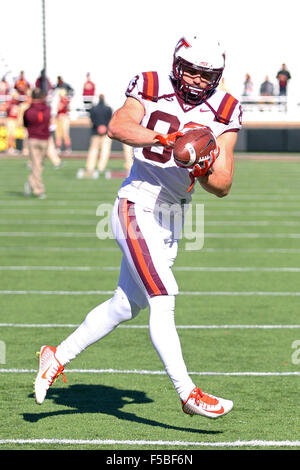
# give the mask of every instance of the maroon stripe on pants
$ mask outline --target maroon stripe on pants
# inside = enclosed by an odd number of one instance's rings
[[[130,202],[125,199],[121,199],[119,204],[118,211],[120,221],[126,240],[127,245],[135,267],[149,296],[153,297],[157,295],[168,295],[168,292],[154,266],[149,249],[136,220],[135,209],[134,203]],[[130,224],[130,234],[128,229]]]

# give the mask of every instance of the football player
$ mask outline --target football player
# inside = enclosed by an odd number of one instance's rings
[[[219,197],[226,196],[230,191],[234,170],[234,149],[241,124],[242,109],[238,100],[218,87],[225,65],[225,54],[219,42],[205,39],[198,33],[180,39],[175,48],[171,74],[166,76],[154,71],[137,73],[127,87],[125,104],[114,113],[109,125],[109,136],[133,147],[134,159],[130,174],[119,189],[112,215],[112,229],[123,254],[118,285],[112,298],[93,309],[78,328],[56,347],[41,346],[39,369],[35,382],[35,395],[37,403],[42,403],[49,387],[67,364],[90,345],[104,337],[122,322],[132,319],[144,308],[149,307],[149,331],[151,340],[178,395],[184,412],[191,415],[198,414],[214,419],[226,414],[233,408],[233,402],[204,392],[196,385],[188,374],[174,320],[175,303],[178,287],[172,271],[172,266],[176,257],[179,235],[178,228],[169,222],[172,218],[168,211],[179,212],[190,202],[197,181],[207,191]],[[209,127],[216,136],[218,148],[209,154],[206,161],[191,168],[181,168],[174,162],[172,149],[177,138],[189,129],[204,125]]]

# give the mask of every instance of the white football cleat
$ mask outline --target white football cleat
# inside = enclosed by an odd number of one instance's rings
[[[24,184],[24,196],[30,196],[32,193],[32,188],[29,182],[30,181],[26,181]]]
[[[57,348],[45,345],[41,347],[39,354],[39,369],[34,384],[34,389],[35,399],[37,404],[42,404],[46,396],[47,392],[49,388],[58,377],[61,373],[63,375],[63,379],[66,384],[65,376],[63,372],[64,368],[56,358],[55,354]]]
[[[217,418],[225,415],[230,412],[233,407],[233,402],[230,400],[219,398],[209,394],[203,393],[200,388],[195,387],[191,392],[189,396],[186,401],[182,401],[182,407],[183,411],[187,414],[192,415],[198,414],[210,418]]]
[[[77,172],[77,179],[81,179],[83,178],[84,172],[85,170],[83,168],[79,168]]]

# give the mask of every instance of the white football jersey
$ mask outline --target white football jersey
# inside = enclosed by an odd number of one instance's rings
[[[176,94],[170,78],[166,76],[159,76],[157,72],[144,72],[135,76],[130,82],[126,92],[126,96],[135,98],[144,105],[145,112],[141,125],[162,134],[166,134],[177,131],[190,122],[198,123],[209,127],[216,137],[228,131],[238,132],[241,127],[242,108],[238,100],[228,93],[217,89],[208,100],[197,106],[192,106],[182,101]],[[173,151],[160,146],[134,148],[134,160],[130,175],[123,183],[118,193],[119,197],[124,197],[134,202],[141,204],[146,207],[153,208],[156,203],[183,204],[190,202],[193,190],[188,192],[191,182],[190,174],[191,170],[177,166],[173,158]]]

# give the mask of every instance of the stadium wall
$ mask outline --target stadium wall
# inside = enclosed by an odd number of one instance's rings
[[[240,152],[300,152],[300,121],[299,124],[291,123],[245,123],[238,135],[236,150]],[[84,122],[73,122],[70,131],[72,142],[72,148],[76,151],[87,151],[89,146],[90,134],[90,129],[88,123]],[[122,151],[122,146],[118,141],[113,141],[112,146],[112,151]]]
[[[250,123],[244,125],[239,134],[236,148],[237,151],[254,152],[300,152],[300,124],[276,123],[265,124],[259,123]]]

